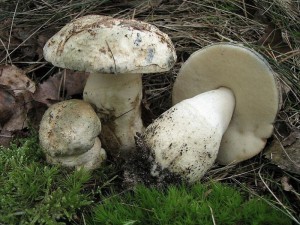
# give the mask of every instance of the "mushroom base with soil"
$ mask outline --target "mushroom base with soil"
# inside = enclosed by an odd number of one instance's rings
[[[161,176],[161,172],[166,169],[185,178],[190,182],[194,182],[200,179],[204,174],[213,164],[217,156],[221,140],[223,135],[226,130],[231,119],[235,104],[235,100],[232,91],[226,88],[220,88],[196,96],[190,99],[185,100],[177,104],[164,113],[151,124],[148,126],[143,134],[143,140],[146,147],[150,149],[153,154],[153,164],[151,170],[152,176]]]

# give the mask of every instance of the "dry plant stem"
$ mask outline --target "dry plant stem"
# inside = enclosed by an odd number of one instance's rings
[[[209,205],[208,205],[210,210],[212,219],[213,225],[217,225],[216,224],[213,211],[212,207]]]
[[[261,171],[264,166],[265,165],[262,165],[259,170],[258,173],[259,177],[264,185],[271,194],[282,208],[286,211],[284,212],[289,215],[289,216],[295,223],[300,225],[300,223],[297,219],[297,218],[294,217],[290,211],[277,197],[273,191],[272,191],[263,178],[261,174]]]
[[[101,140],[106,149],[110,149],[113,154],[118,154],[122,155],[134,151],[135,147],[134,137],[137,132],[142,132],[143,128],[141,117],[141,107],[140,107],[142,96],[142,83],[141,74],[115,74],[115,76],[111,74],[104,74],[94,73],[89,76],[85,87],[83,96],[84,100],[90,102],[96,106],[97,113],[102,122]]]
[[[13,15],[11,24],[10,29],[8,41],[7,48],[8,50],[10,47],[11,38],[13,25],[16,13],[19,3],[19,1],[17,1],[15,8],[14,14]],[[7,54],[6,59],[6,65],[8,62],[8,57],[10,61],[11,64],[12,62],[9,54]]]

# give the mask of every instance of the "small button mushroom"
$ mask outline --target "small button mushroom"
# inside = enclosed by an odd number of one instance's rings
[[[60,102],[49,107],[44,114],[40,124],[39,134],[40,144],[44,152],[45,152],[47,161],[52,164],[60,164],[66,167],[77,167],[75,168],[83,167],[90,170],[98,168],[106,158],[106,153],[102,147],[101,149],[101,143],[98,137],[101,130],[101,123],[98,117],[89,103],[79,100],[74,99]]]
[[[168,71],[174,64],[176,60],[176,56],[175,49],[169,37],[154,26],[140,21],[121,19],[116,19],[111,17],[96,15],[88,15],[75,20],[65,26],[47,42],[44,48],[44,56],[46,60],[59,67],[83,71],[91,72],[86,84],[84,91],[84,100],[94,104],[97,108],[97,112],[102,122],[103,129],[101,133],[101,140],[106,148],[116,154],[126,154],[135,149],[134,136],[137,132],[142,132],[144,129],[141,117],[142,79],[142,73],[152,73]]]
[[[143,137],[146,147],[150,149],[151,156],[154,160],[152,171],[153,176],[159,176],[161,170],[166,169],[181,176],[191,182],[198,181],[217,159],[219,163],[224,165],[241,162],[256,155],[264,148],[267,139],[273,133],[273,123],[276,117],[279,106],[280,98],[274,73],[263,57],[251,49],[237,45],[221,43],[209,46],[194,53],[183,65],[175,82],[173,90],[173,102],[174,106],[163,114],[149,126],[145,130]]]

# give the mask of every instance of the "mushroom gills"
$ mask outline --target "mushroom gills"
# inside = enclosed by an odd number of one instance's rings
[[[144,143],[149,150],[153,158],[153,163],[151,173],[154,176],[159,176],[162,170],[167,169],[171,172],[181,176],[182,178],[186,178],[189,182],[194,182],[202,177],[207,170],[211,168],[217,156],[222,137],[230,122],[235,106],[235,98],[233,93],[230,89],[221,87],[221,88],[203,93],[189,99],[187,99],[175,105],[156,119],[153,123],[148,126],[143,134]]]

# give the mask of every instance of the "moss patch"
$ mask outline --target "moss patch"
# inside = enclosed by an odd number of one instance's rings
[[[97,224],[157,224],[171,225],[176,224],[193,225],[200,224],[204,225],[219,224],[227,225],[240,224],[248,225],[268,224],[287,225],[292,223],[288,217],[280,211],[259,198],[251,198],[244,196],[239,192],[233,188],[219,183],[213,183],[209,184],[197,184],[191,187],[183,186],[176,187],[171,186],[165,191],[155,188],[147,188],[143,186],[139,186],[132,192],[121,195],[111,196],[103,201],[96,209],[93,216],[93,221]]]
[[[69,172],[64,171],[57,167],[50,166],[43,163],[42,153],[39,147],[36,135],[34,135],[30,138],[22,141],[19,147],[14,143],[9,149],[0,147],[0,224],[59,224],[60,221],[63,224],[68,221],[75,220],[76,212],[84,206],[90,205],[92,202],[88,194],[83,193],[84,184],[90,179],[90,174],[84,170]]]

